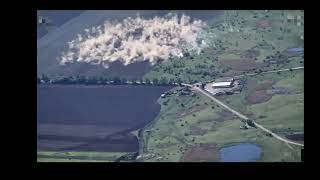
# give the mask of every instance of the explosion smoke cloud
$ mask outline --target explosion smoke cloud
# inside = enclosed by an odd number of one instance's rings
[[[78,34],[76,38],[70,42],[68,42],[68,50],[62,53],[61,57],[58,59],[61,65],[68,63],[79,62],[84,62],[92,64],[102,65],[106,68],[109,68],[109,63],[120,60],[125,65],[139,61],[148,61],[153,65],[159,60],[166,60],[172,56],[182,57],[184,52],[192,52],[199,53],[202,48],[206,46],[205,42],[199,38],[202,28],[207,25],[203,21],[199,20],[190,21],[190,16],[183,15],[179,19],[177,15],[169,14],[164,17],[155,17],[152,19],[143,19],[138,16],[135,18],[128,17],[121,22],[116,23],[106,22],[101,26],[93,27],[90,29],[85,29],[85,35]]]

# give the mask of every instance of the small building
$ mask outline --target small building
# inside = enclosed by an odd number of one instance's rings
[[[195,83],[194,86],[198,87],[202,87],[203,84],[200,82],[199,83]]]
[[[287,21],[290,22],[291,22],[295,19],[293,15],[287,15]]]
[[[269,64],[277,64],[279,62],[275,59],[271,59],[267,61]]]
[[[212,87],[215,88],[228,88],[232,87],[233,81],[230,81],[226,82],[216,82],[212,83]]]
[[[38,22],[39,24],[43,24],[47,22],[46,21],[44,17],[40,16],[38,16]]]
[[[298,15],[297,18],[297,20],[301,20],[301,15]]]

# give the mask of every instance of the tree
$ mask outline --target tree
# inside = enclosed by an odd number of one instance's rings
[[[181,78],[179,78],[178,77],[177,82],[180,86],[182,83],[182,82]]]
[[[92,76],[88,78],[88,84],[97,84],[97,80],[98,81],[96,77],[94,76]]]
[[[145,81],[147,85],[150,85],[151,83],[149,78],[145,78]]]
[[[174,78],[170,78],[169,83],[171,85],[175,83],[175,82]]]
[[[157,78],[153,78],[153,83],[154,85],[158,85],[159,84],[159,80]]]
[[[127,80],[124,76],[122,79],[121,77],[121,82],[122,84],[126,84]]]
[[[49,81],[49,80],[48,76],[47,76],[43,74],[42,75],[41,80],[42,80],[46,83],[50,82]]]
[[[113,78],[113,84],[120,84],[121,82],[120,78],[116,76]]]
[[[78,79],[79,84],[85,84],[87,81],[85,76],[79,76]]]
[[[166,77],[161,77],[160,82],[161,85],[167,85],[168,83],[168,81]]]
[[[293,70],[291,67],[290,69],[291,73]]]

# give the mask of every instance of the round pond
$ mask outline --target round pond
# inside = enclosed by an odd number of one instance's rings
[[[222,148],[219,150],[220,160],[220,161],[225,162],[249,162],[256,161],[260,158],[262,154],[262,150],[259,146],[252,144],[247,143],[243,143],[241,144],[235,145]]]

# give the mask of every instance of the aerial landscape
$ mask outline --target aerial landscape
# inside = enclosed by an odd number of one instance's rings
[[[37,10],[37,162],[303,162],[301,153],[304,148],[304,10]]]

